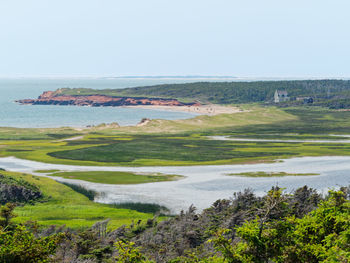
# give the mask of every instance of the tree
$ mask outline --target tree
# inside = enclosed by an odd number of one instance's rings
[[[13,231],[4,231],[2,228],[0,231],[0,262],[13,263],[42,263],[49,262],[50,255],[54,253],[57,245],[60,239],[59,235],[41,238],[37,238],[23,226],[18,225]]]
[[[145,256],[141,253],[139,248],[135,247],[135,243],[131,242],[127,242],[120,240],[115,243],[115,245],[118,251],[117,262],[124,263],[152,263],[152,261],[147,260]]]
[[[16,217],[16,215],[14,212],[14,210],[16,206],[14,203],[7,203],[6,205],[2,206],[1,205],[0,212],[0,226],[4,227],[4,228],[8,227],[12,218]]]

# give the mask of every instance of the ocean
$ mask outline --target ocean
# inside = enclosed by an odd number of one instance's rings
[[[67,87],[76,88],[111,89],[174,83],[185,83],[203,81],[228,81],[227,79],[169,78],[125,78],[67,79],[45,79],[24,78],[20,79],[0,79],[0,127],[38,128],[71,126],[72,127],[84,127],[90,125],[97,125],[103,123],[109,123],[116,122],[120,125],[124,126],[137,124],[142,118],[159,119],[168,119],[168,120],[192,118],[195,114],[190,113],[169,111],[116,107],[92,107],[41,105],[19,105],[13,101],[20,99],[37,98],[43,91],[54,90]]]

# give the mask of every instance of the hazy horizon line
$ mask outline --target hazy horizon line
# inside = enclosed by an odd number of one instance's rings
[[[75,75],[13,75],[9,76],[5,75],[0,75],[0,79],[182,79],[224,79],[247,80],[315,80],[330,79],[349,80],[350,76],[293,76],[244,76],[222,75],[122,75],[118,76],[112,75],[96,75],[90,74],[84,75],[80,75]]]

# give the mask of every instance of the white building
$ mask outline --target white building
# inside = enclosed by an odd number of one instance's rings
[[[276,90],[274,96],[274,102],[277,103],[288,101],[289,101],[290,98],[288,97],[288,93],[285,89],[284,91],[280,90]]]

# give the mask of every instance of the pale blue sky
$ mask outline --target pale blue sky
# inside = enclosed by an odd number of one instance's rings
[[[52,75],[63,76],[92,75],[96,76],[143,75],[228,75],[248,77],[350,77],[350,15],[350,0],[239,0],[172,0],[24,0],[0,0],[0,76],[47,76]]]

